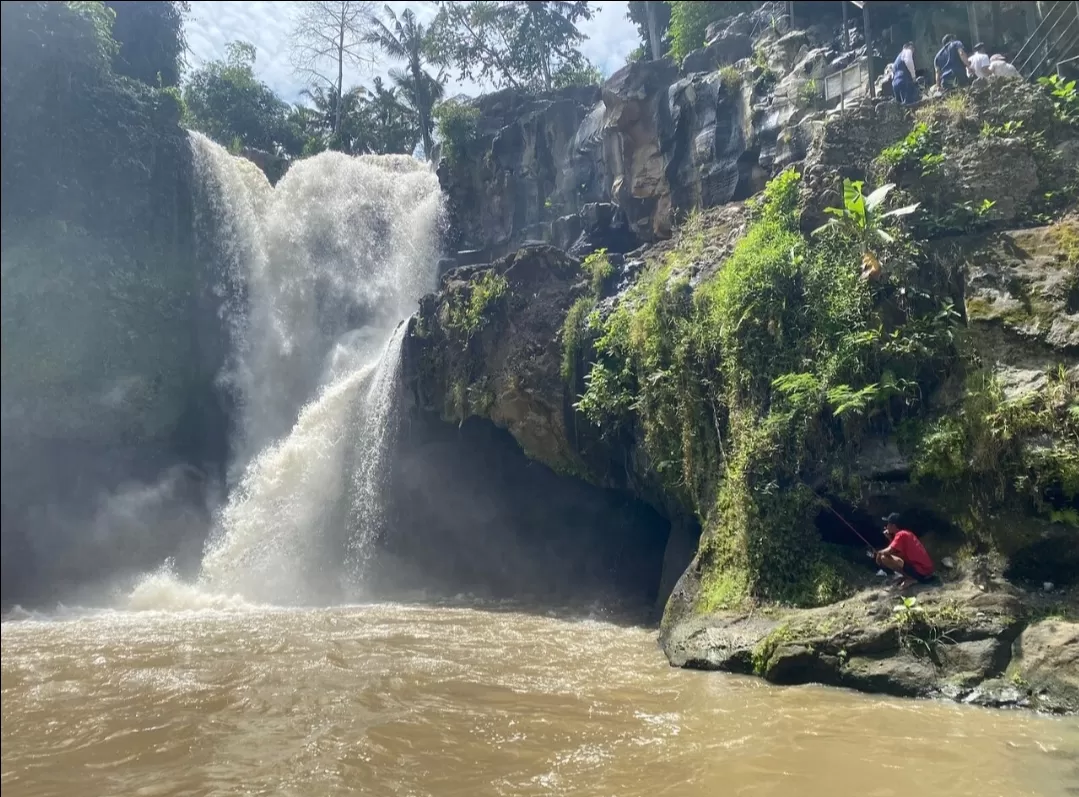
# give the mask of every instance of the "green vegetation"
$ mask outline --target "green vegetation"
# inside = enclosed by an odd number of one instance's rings
[[[674,0],[670,5],[670,15],[669,32],[670,48],[669,55],[680,63],[688,53],[704,46],[707,28],[710,23],[753,8],[757,4],[750,2],[693,2],[693,0]]]
[[[811,107],[816,105],[822,98],[822,89],[819,83],[815,79],[811,78],[801,84],[798,89],[799,97],[802,103]]]
[[[913,435],[916,453],[914,477],[966,496],[969,512],[980,516],[1010,504],[1061,522],[1075,524],[1073,515],[1060,510],[1079,499],[1079,386],[1062,365],[1044,386],[1009,399],[997,381],[983,371],[975,371],[968,376],[960,411],[925,422]]]
[[[871,203],[855,185],[854,210],[842,210],[830,234],[807,240],[798,231],[795,213],[799,176],[790,170],[773,180],[754,207],[751,224],[720,271],[691,289],[691,270],[706,247],[709,231],[695,215],[681,229],[675,246],[660,263],[654,263],[605,318],[594,312],[588,322],[595,356],[577,409],[607,433],[633,421],[643,434],[645,449],[664,487],[703,522],[701,610],[737,603],[749,597],[803,604],[826,603],[843,595],[847,583],[823,549],[811,522],[820,500],[802,481],[803,474],[836,457],[870,429],[879,430],[920,409],[923,387],[936,383],[954,357],[952,330],[957,315],[928,296],[911,296],[902,303],[903,323],[883,328],[873,312],[873,291],[857,268],[870,230],[882,259],[893,264],[884,281],[904,280],[916,256],[899,231],[883,232],[885,189],[873,193]]]
[[[99,2],[6,2],[0,9],[2,52],[0,112],[3,119],[3,211],[5,220],[42,214],[110,229],[121,224],[174,239],[178,197],[188,193],[181,184],[188,152],[186,137],[178,124],[182,112],[175,87],[167,83],[179,73],[184,4],[123,2],[115,8]],[[140,42],[158,42],[162,48],[153,54],[140,49]],[[146,75],[152,82],[134,78],[132,74]],[[101,196],[112,196],[114,201],[102,202]]]
[[[237,149],[246,146],[270,152],[295,150],[301,145],[289,123],[289,107],[267,86],[255,77],[256,50],[252,44],[231,41],[226,47],[228,55],[225,61],[211,61],[191,75],[184,92],[186,123],[221,143],[231,145],[235,140]]]
[[[875,250],[881,242],[888,244],[896,242],[894,235],[885,229],[885,220],[910,215],[918,209],[917,203],[888,211],[882,211],[888,196],[894,188],[895,184],[886,184],[871,192],[868,196],[863,193],[863,182],[844,179],[843,183],[844,203],[843,208],[826,208],[824,212],[832,216],[828,223],[814,231],[814,235],[834,230],[841,235],[858,242],[862,252],[863,276],[879,276],[881,265]]]
[[[930,607],[922,605],[916,597],[900,597],[900,601],[893,609],[892,620],[898,631],[900,645],[915,655],[930,658],[937,666],[943,663],[946,647],[956,643],[952,636],[958,629],[971,622],[971,611],[953,602],[938,604]]]
[[[584,38],[577,26],[580,21],[591,19],[594,11],[585,0],[570,0],[559,2],[530,2],[496,3],[483,0],[468,2],[440,2],[438,15],[432,25],[433,44],[432,52],[441,62],[451,64],[458,69],[462,78],[503,87],[549,91],[560,86],[595,82],[597,72],[577,49]]]
[[[445,81],[444,73],[433,76],[425,68],[428,64],[443,65],[445,61],[438,51],[434,31],[420,23],[411,9],[405,8],[399,16],[387,5],[384,11],[385,20],[372,19],[370,31],[363,37],[392,59],[405,62],[406,70],[391,70],[389,74],[400,91],[408,109],[415,115],[425,155],[429,159],[432,151],[433,109],[444,93]]]
[[[470,282],[451,297],[448,321],[449,328],[468,339],[485,327],[489,320],[492,308],[508,293],[508,283],[504,276],[493,271],[487,271],[478,278]]]
[[[603,292],[606,283],[615,272],[604,247],[586,256],[582,264],[583,269],[590,277],[590,294],[578,298],[568,312],[562,330],[562,339],[563,353],[561,371],[562,378],[571,391],[577,391],[578,364],[582,355],[582,336],[588,319]]]
[[[1057,75],[1040,78],[1038,82],[1045,88],[1052,100],[1058,116],[1060,120],[1067,124],[1074,125],[1079,125],[1079,92],[1076,80],[1067,80]]]
[[[601,248],[586,256],[582,264],[585,271],[590,277],[590,285],[593,296],[597,299],[601,296],[606,283],[614,273],[614,269],[609,259],[606,248]]]
[[[778,626],[756,645],[752,653],[752,660],[753,672],[759,676],[764,676],[775,653],[780,647],[794,640],[796,635],[788,624],[784,623]]]
[[[887,147],[881,152],[879,159],[883,164],[897,170],[917,170],[924,176],[934,172],[944,161],[940,131],[923,121],[917,123],[908,135],[897,144]]]
[[[468,145],[475,138],[480,115],[479,110],[471,105],[451,100],[441,104],[434,109],[434,117],[437,123],[443,153],[447,161],[452,164],[462,160]]]
[[[568,312],[562,328],[562,345],[563,351],[561,369],[561,376],[568,387],[572,390],[576,389],[578,378],[578,363],[581,357],[582,345],[582,334],[585,324],[594,305],[594,299],[589,296],[581,296],[574,303]]]
[[[734,90],[742,86],[743,79],[742,73],[737,68],[732,65],[726,65],[719,69],[722,85],[729,90]]]

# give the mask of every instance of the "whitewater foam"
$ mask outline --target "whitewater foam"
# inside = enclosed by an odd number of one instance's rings
[[[396,422],[397,392],[406,318],[421,295],[434,286],[443,205],[438,180],[429,166],[407,156],[349,156],[330,151],[295,163],[275,188],[246,160],[232,156],[205,136],[191,134],[198,185],[200,251],[215,258],[222,311],[233,349],[221,378],[238,405],[237,433],[232,443],[228,501],[218,516],[196,584],[186,584],[165,570],[146,577],[128,598],[129,608],[232,608],[250,601],[284,604],[334,603],[361,593],[358,582],[384,524],[383,491]]]

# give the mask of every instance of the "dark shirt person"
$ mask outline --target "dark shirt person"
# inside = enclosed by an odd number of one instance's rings
[[[955,88],[966,84],[966,76],[969,65],[969,60],[962,43],[951,34],[946,34],[942,40],[942,46],[934,58],[934,63],[937,89],[942,91],[947,88]]]
[[[874,559],[879,566],[895,572],[897,576],[900,590],[905,589],[914,583],[926,583],[932,580],[935,568],[931,558],[921,542],[911,531],[899,528],[898,524],[899,514],[893,513],[884,519],[885,524],[884,535],[890,544],[884,549],[875,553]]]
[[[902,105],[913,105],[919,101],[919,88],[917,82],[913,55],[914,51],[913,43],[907,42],[893,63],[892,82],[893,95],[898,103]]]

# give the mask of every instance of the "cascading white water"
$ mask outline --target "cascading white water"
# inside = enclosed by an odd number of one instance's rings
[[[350,156],[328,152],[296,163],[274,188],[253,164],[231,155],[202,135],[191,134],[199,191],[200,230],[214,229],[216,255],[221,271],[224,305],[234,351],[223,378],[240,401],[229,497],[203,561],[199,585],[210,591],[277,603],[324,601],[341,596],[341,577],[354,576],[364,563],[381,522],[381,489],[391,435],[405,319],[420,296],[434,284],[442,200],[437,178],[428,166],[406,156]],[[347,568],[329,571],[345,555]]]

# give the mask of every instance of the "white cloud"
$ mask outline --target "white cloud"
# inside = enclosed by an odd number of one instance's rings
[[[186,31],[190,51],[189,60],[192,67],[225,56],[225,46],[229,41],[242,40],[254,44],[257,50],[256,71],[260,78],[285,99],[295,102],[305,85],[293,72],[289,58],[289,39],[296,2],[260,2],[241,0],[194,0]],[[581,24],[580,29],[588,38],[581,47],[586,56],[608,76],[622,66],[628,55],[639,43],[636,28],[626,17],[626,2],[605,1],[592,3],[595,13],[592,19]],[[366,74],[352,70],[346,73],[346,84],[369,84],[374,75],[385,75],[395,64],[383,61]],[[398,13],[409,6],[421,21],[428,21],[435,13],[434,3],[390,1],[389,5]],[[452,79],[446,90],[449,96],[461,93],[475,95],[491,88]]]

